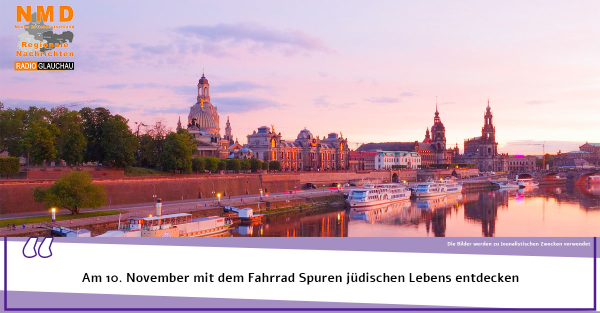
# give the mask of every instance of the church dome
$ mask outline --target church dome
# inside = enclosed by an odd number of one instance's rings
[[[311,132],[305,128],[302,130],[301,130],[297,137],[297,139],[307,139],[312,140],[313,138],[313,136]]]
[[[442,122],[436,122],[432,127],[431,129],[433,133],[433,131],[444,131],[445,129],[445,127]]]
[[[201,78],[199,80],[199,84],[208,84],[208,80],[204,75],[204,73]]]

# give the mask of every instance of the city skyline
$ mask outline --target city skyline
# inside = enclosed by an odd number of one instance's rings
[[[546,142],[546,152],[571,151],[586,142],[600,142],[598,130],[600,83],[597,75],[600,65],[599,23],[594,14],[600,6],[597,2],[580,2],[576,4],[540,2],[484,3],[469,1],[416,3],[378,2],[365,7],[346,2],[271,3],[267,6],[241,2],[154,2],[143,7],[145,14],[134,14],[140,7],[135,3],[119,3],[122,9],[118,12],[97,2],[67,3],[73,7],[75,71],[42,73],[14,71],[15,51],[20,30],[15,29],[14,4],[2,2],[0,66],[2,77],[0,99],[7,108],[34,106],[50,108],[62,104],[95,99],[91,106],[102,106],[135,122],[151,123],[158,118],[164,118],[173,130],[180,116],[185,118],[196,99],[196,84],[204,69],[211,82],[212,100],[223,120],[229,115],[234,135],[244,144],[245,137],[258,127],[273,124],[285,139],[292,139],[305,126],[316,136],[324,136],[333,130],[344,133],[352,149],[357,149],[357,143],[423,140],[425,130],[433,124],[436,96],[449,147],[457,143],[462,153],[464,140],[480,135],[487,100],[493,110],[500,153],[542,154],[542,147],[517,144]],[[109,24],[104,20],[109,10],[115,17]],[[157,21],[158,12],[170,12]],[[25,92],[31,86],[36,86],[35,92]]]

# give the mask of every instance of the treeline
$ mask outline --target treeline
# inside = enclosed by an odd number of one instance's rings
[[[69,167],[89,162],[123,168],[137,164],[147,167],[153,167],[175,172],[191,172],[191,164],[192,154],[196,148],[193,137],[184,130],[176,133],[166,129],[163,122],[145,129],[145,134],[139,136],[139,128],[135,135],[128,125],[128,120],[120,115],[113,115],[107,108],[84,108],[78,111],[72,111],[65,108],[57,108],[49,110],[43,108],[31,107],[26,110],[17,108],[0,110],[0,152],[7,151],[11,157],[25,157],[29,165],[45,165],[63,160]]]
[[[210,158],[192,158],[197,149],[196,140],[185,130],[171,131],[163,120],[157,120],[152,126],[137,122],[134,130],[129,128],[129,120],[120,115],[114,115],[106,108],[83,108],[77,111],[60,108],[48,110],[44,108],[30,107],[26,110],[20,108],[0,110],[0,153],[7,151],[11,157],[24,157],[29,165],[48,165],[52,162],[64,161],[68,166],[76,166],[86,163],[123,168],[134,166],[156,169],[176,173],[197,173],[227,171],[254,171],[265,170],[278,171],[282,169],[279,161],[264,163],[256,158],[247,160]],[[2,174],[15,173],[15,159],[2,162]]]
[[[214,157],[197,157],[192,159],[192,171],[195,173],[201,173],[210,172],[215,173],[221,171],[230,171],[241,172],[239,171],[248,172],[246,171],[257,172],[261,170],[281,171],[281,163],[278,161],[264,162],[256,158],[248,159],[221,159]]]

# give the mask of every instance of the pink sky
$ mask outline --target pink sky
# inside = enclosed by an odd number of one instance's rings
[[[600,3],[596,1],[561,2],[545,1],[465,1],[391,2],[307,1],[294,3],[265,1],[179,1],[175,3],[122,1],[48,2],[57,5],[71,5],[74,10],[74,39],[69,51],[74,51],[76,70],[71,72],[15,72],[13,66],[20,30],[16,29],[16,4],[3,0],[0,13],[0,99],[7,107],[52,106],[91,99],[134,122],[152,123],[155,119],[164,118],[174,129],[179,115],[185,120],[196,95],[196,85],[204,67],[211,86],[211,100],[220,112],[222,130],[229,115],[235,137],[246,143],[245,136],[261,125],[274,125],[284,138],[293,139],[305,126],[315,135],[323,136],[330,132],[341,132],[354,144],[366,142],[423,140],[426,127],[432,126],[436,95],[449,144],[459,143],[460,150],[464,139],[480,135],[485,107],[490,98],[501,152],[541,154],[541,147],[514,144],[547,142],[547,152],[573,150],[586,141],[599,143],[600,56]]]

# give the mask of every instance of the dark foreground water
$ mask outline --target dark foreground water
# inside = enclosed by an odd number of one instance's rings
[[[560,186],[542,186],[536,189],[518,190],[502,190],[471,193],[428,200],[414,200],[361,212],[341,208],[323,208],[306,212],[295,212],[265,217],[262,222],[252,225],[241,225],[231,231],[233,236],[347,237],[444,236],[464,236],[468,237],[489,236],[507,237],[514,236],[600,236],[600,185],[584,186],[564,185]]]

